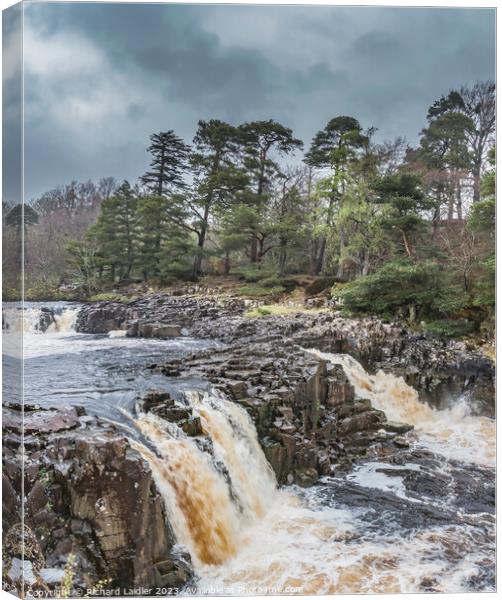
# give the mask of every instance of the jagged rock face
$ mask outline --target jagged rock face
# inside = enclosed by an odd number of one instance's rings
[[[76,330],[82,333],[107,333],[112,330],[125,329],[130,337],[178,337],[181,333],[180,328],[185,327],[191,328],[195,324],[243,313],[246,303],[240,299],[233,299],[221,301],[211,298],[204,298],[193,296],[169,296],[162,294],[151,296],[132,301],[126,304],[115,302],[99,302],[85,305],[80,311],[77,319]]]
[[[364,454],[369,446],[388,443],[395,437],[412,427],[392,424],[387,428],[385,414],[372,408],[368,401],[355,398],[354,391],[346,377],[341,366],[329,364],[308,354],[290,341],[285,340],[281,346],[270,343],[256,343],[243,346],[237,345],[196,354],[187,359],[172,361],[164,365],[154,367],[169,376],[189,374],[210,381],[214,387],[220,389],[249,412],[255,424],[263,450],[280,483],[297,483],[303,486],[313,485],[319,477],[330,473],[332,465],[349,464],[352,458]]]
[[[101,334],[120,329],[126,320],[126,305],[120,303],[104,302],[94,304],[85,307],[80,310],[77,318],[76,327],[76,332],[86,333]]]
[[[494,364],[479,352],[467,349],[463,342],[438,339],[428,334],[417,334],[398,325],[384,323],[377,318],[348,319],[333,311],[317,313],[301,313],[284,316],[269,316],[261,318],[250,318],[243,316],[247,301],[238,298],[185,295],[181,296],[158,294],[125,304],[105,302],[86,305],[80,312],[77,321],[77,331],[88,333],[105,333],[113,329],[127,329],[127,335],[151,337],[173,337],[183,332],[195,337],[217,339],[227,344],[276,341],[280,345],[286,337],[305,348],[316,348],[324,351],[349,353],[375,371],[379,369],[403,376],[408,384],[418,389],[439,405],[443,398],[457,395],[467,391],[484,404],[487,412],[493,409],[494,385]]]
[[[77,572],[85,574],[85,579],[74,581],[75,586],[83,590],[91,588],[101,579],[126,589],[141,586],[177,587],[187,582],[192,575],[189,556],[175,546],[175,541],[166,517],[163,501],[156,489],[149,466],[129,444],[127,438],[99,420],[79,417],[84,411],[72,409],[58,411],[35,409],[26,413],[26,420],[41,425],[36,436],[37,447],[26,455],[24,484],[25,502],[25,525],[38,541],[45,565],[37,565],[34,575],[44,590],[51,582],[44,581],[45,573],[62,573],[69,556],[76,556]],[[21,488],[20,468],[15,454],[7,447],[4,457],[3,487],[4,491],[4,532],[14,531],[19,519]],[[19,422],[10,413],[4,431],[11,436],[18,432]]]

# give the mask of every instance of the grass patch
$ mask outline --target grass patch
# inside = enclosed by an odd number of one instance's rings
[[[308,314],[326,312],[330,309],[324,308],[308,308],[301,306],[289,306],[278,304],[270,304],[254,308],[244,313],[244,316],[251,318],[270,316],[282,316],[301,313],[310,313]]]
[[[130,302],[138,298],[138,296],[129,296],[117,293],[108,292],[104,292],[93,295],[88,298],[88,301],[93,302],[106,302],[104,301],[113,302],[118,302],[125,303]]]
[[[442,320],[438,320],[425,323],[425,330],[440,337],[451,338],[455,338],[459,339],[472,333],[475,327],[475,324],[466,320],[460,320],[444,319]]]
[[[281,286],[270,287],[266,287],[258,284],[247,284],[239,287],[234,290],[236,294],[249,298],[256,298],[275,297],[279,296],[285,292],[285,288]]]

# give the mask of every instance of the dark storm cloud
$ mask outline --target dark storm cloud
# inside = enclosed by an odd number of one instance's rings
[[[429,103],[453,86],[494,77],[494,10],[301,7],[132,5],[102,4],[33,4],[26,7],[26,169],[28,198],[69,179],[97,178],[108,175],[135,180],[147,167],[146,142],[150,132],[171,128],[190,140],[199,118],[223,118],[235,123],[251,119],[276,118],[292,128],[306,143],[328,119],[339,114],[354,114],[364,126],[376,125],[381,139],[402,135],[415,143]]]
[[[22,49],[21,12],[20,5],[16,5],[4,11],[2,20],[3,48],[2,64],[3,68],[3,91],[2,102],[3,106],[2,121],[3,150],[2,159],[2,188],[3,201],[12,204],[19,202],[22,194],[21,190],[22,136],[22,79],[21,56]]]

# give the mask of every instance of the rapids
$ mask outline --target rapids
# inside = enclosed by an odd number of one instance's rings
[[[311,353],[320,358],[341,366],[360,397],[369,399],[374,407],[385,412],[388,420],[408,423],[414,425],[419,437],[420,444],[448,458],[494,467],[496,458],[495,429],[495,421],[487,417],[470,415],[468,398],[462,397],[454,400],[449,408],[438,410],[420,401],[417,391],[406,384],[402,378],[379,371],[374,375],[368,374],[357,360],[348,355],[325,353],[313,349]]]
[[[417,393],[400,378],[384,373],[368,374],[353,357],[311,351],[320,358],[341,365],[359,396],[367,398],[390,419],[414,424],[415,430],[407,435],[412,448],[398,452],[391,460],[369,458],[357,462],[350,473],[335,471],[307,491],[296,487],[279,488],[261,449],[253,423],[245,410],[202,381],[170,379],[145,369],[148,363],[184,354],[212,343],[188,338],[172,340],[127,339],[120,331],[105,335],[79,335],[73,329],[78,306],[59,303],[51,305],[56,318],[43,334],[40,325],[40,305],[28,305],[21,320],[15,308],[11,314],[4,312],[4,328],[13,341],[24,329],[25,398],[46,406],[83,405],[88,412],[115,421],[131,437],[131,444],[150,465],[178,543],[190,550],[197,578],[181,593],[191,595],[303,594],[494,590],[494,518],[490,503],[494,483],[495,429],[491,419],[469,415],[469,398],[456,398],[448,409],[439,411],[421,402]],[[188,437],[180,428],[150,413],[143,413],[136,398],[151,388],[168,390],[178,403],[188,405],[201,420],[205,437]]]

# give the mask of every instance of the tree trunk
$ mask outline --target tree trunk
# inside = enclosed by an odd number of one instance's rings
[[[412,247],[411,243],[408,239],[405,231],[401,230],[406,253],[408,257],[412,258]]]
[[[286,266],[287,258],[287,252],[286,247],[287,245],[286,240],[282,239],[281,238],[279,248],[280,246],[279,255],[279,273],[284,276]]]
[[[264,185],[265,179],[265,164],[266,154],[262,154],[261,158],[261,162],[259,174],[258,181],[257,193],[259,201],[263,192]],[[250,257],[251,263],[255,263],[259,262],[258,247],[258,241],[256,235],[253,234],[251,238]]]
[[[255,263],[258,262],[258,245],[257,240],[255,235],[253,234],[251,238],[250,257],[251,263]]]
[[[212,193],[207,199],[204,209],[203,221],[201,225],[201,231],[197,234],[198,236],[197,253],[194,260],[193,271],[193,275],[195,279],[201,274],[201,270],[203,255],[203,251],[205,243],[206,235],[208,227],[208,221],[211,203],[212,197],[211,199]]]
[[[476,156],[474,162],[472,171],[473,177],[473,202],[475,203],[480,200],[480,195],[481,173],[482,157]]]
[[[345,276],[344,256],[344,251],[346,246],[345,233],[340,230],[340,240],[339,253],[340,257],[337,272],[337,277],[343,280]]]
[[[449,221],[453,220],[454,216],[454,194],[451,190],[449,193],[448,202],[448,219]]]
[[[160,161],[159,170],[159,179],[158,190],[159,196],[163,196],[163,179],[165,164],[165,157],[164,148],[162,148]]]
[[[463,216],[462,207],[462,191],[461,186],[459,181],[457,186],[456,195],[456,203],[457,217],[460,221],[461,220]]]
[[[363,261],[361,273],[361,276],[367,276],[369,272],[370,264],[370,254],[369,250],[365,248],[363,252]]]
[[[319,275],[323,269],[325,252],[326,246],[326,238],[323,236],[321,239],[320,247],[315,266],[315,270],[314,274]]]
[[[227,276],[229,275],[230,271],[230,254],[228,250],[227,250],[225,254],[224,265],[224,275]]]

